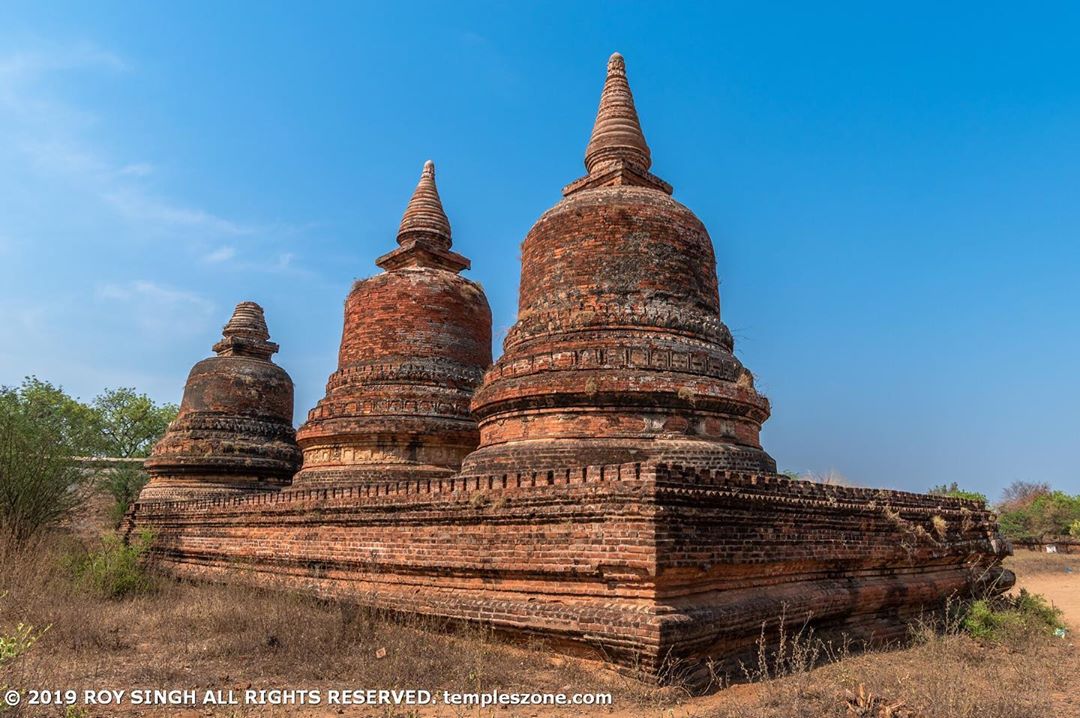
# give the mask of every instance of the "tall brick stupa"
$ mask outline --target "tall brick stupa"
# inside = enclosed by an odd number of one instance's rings
[[[296,487],[337,487],[382,480],[448,476],[459,469],[463,458],[479,444],[478,428],[469,411],[469,401],[491,359],[491,312],[481,286],[459,275],[470,266],[469,260],[451,250],[451,228],[435,183],[435,165],[428,160],[402,219],[397,238],[399,247],[375,261],[385,272],[355,283],[345,303],[345,316],[337,370],[329,378],[326,395],[312,411],[297,435],[304,454],[303,467],[293,482]]]
[[[759,446],[760,425],[769,417],[769,402],[755,390],[752,375],[733,354],[732,335],[721,320],[715,257],[708,231],[691,211],[671,197],[672,187],[649,172],[651,156],[639,123],[621,54],[612,54],[593,131],[585,153],[586,176],[563,188],[564,199],[541,216],[523,241],[518,319],[505,340],[503,353],[475,395],[472,407],[480,423],[481,447],[465,461],[466,472],[494,472],[571,463],[611,464],[652,459],[693,463],[707,468],[775,471],[775,462]]]
[[[185,385],[179,413],[144,464],[150,479],[140,494],[139,501],[165,501],[194,499],[280,488],[288,483],[301,462],[293,427],[293,382],[285,370],[271,362],[271,356],[278,351],[278,345],[270,341],[262,307],[250,301],[239,303],[223,331],[223,339],[213,346],[216,356],[202,360],[193,367]]]

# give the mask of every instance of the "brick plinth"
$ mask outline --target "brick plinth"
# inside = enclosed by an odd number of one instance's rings
[[[375,607],[487,624],[500,630],[546,637],[560,650],[609,660],[655,678],[693,675],[709,661],[730,667],[754,649],[764,622],[774,627],[781,616],[795,627],[808,621],[823,635],[844,632],[854,639],[887,640],[902,636],[906,619],[1001,576],[997,589],[1004,590],[1012,579],[998,567],[1006,549],[988,512],[976,503],[935,496],[825,486],[781,477],[647,464],[623,464],[366,484],[347,488],[300,490],[186,503],[139,503],[128,517],[128,530],[150,528],[156,536],[154,552],[162,567],[179,576],[256,583],[309,591]]]

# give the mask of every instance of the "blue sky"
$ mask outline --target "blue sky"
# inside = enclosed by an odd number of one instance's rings
[[[791,3],[508,3],[504,4],[4,3],[0,8],[0,385],[34,373],[88,399],[107,386],[132,385],[161,400],[178,401],[189,365],[206,355],[237,300],[263,303],[282,364],[297,383],[297,420],[317,401],[335,364],[343,301],[352,280],[377,272],[372,260],[393,247],[397,223],[425,159],[434,158],[457,249],[474,260],[471,276],[486,287],[499,340],[515,318],[520,242],[539,214],[558,200],[561,186],[578,177],[609,53],[623,52],[656,171],[705,222],[715,241],[724,313],[741,355],[774,405],[762,440],[784,469],[840,472],[855,483],[920,490],[951,479],[994,495],[1014,479],[1041,480],[1080,493],[1080,10],[1072,3]]]

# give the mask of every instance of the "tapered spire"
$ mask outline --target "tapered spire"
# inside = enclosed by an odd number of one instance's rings
[[[588,174],[563,187],[563,195],[568,196],[576,192],[595,188],[627,185],[654,189],[671,195],[672,186],[650,172],[651,154],[642,132],[631,91],[627,79],[624,59],[618,52],[609,57],[606,79],[591,137],[584,156]]]
[[[375,264],[388,271],[412,267],[423,267],[436,268],[456,272],[469,268],[470,264],[468,259],[450,250],[451,244],[451,227],[441,201],[435,181],[435,164],[429,159],[424,165],[421,176],[403,215],[397,236],[398,248],[377,259]]]
[[[451,245],[451,227],[442,205],[435,181],[435,167],[433,161],[427,160],[424,165],[420,179],[408,204],[402,219],[397,237],[398,243],[403,245],[409,240],[414,239],[442,249],[449,249]]]
[[[590,173],[612,160],[621,160],[633,163],[647,171],[651,165],[651,155],[641,129],[632,94],[628,83],[624,58],[616,51],[608,60],[607,75],[590,141],[585,152],[585,166]]]

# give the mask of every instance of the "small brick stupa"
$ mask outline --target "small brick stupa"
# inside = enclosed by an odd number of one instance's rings
[[[223,330],[223,339],[213,346],[217,356],[198,361],[188,376],[178,414],[143,466],[151,477],[140,494],[139,501],[165,501],[203,498],[279,488],[287,484],[301,462],[293,427],[293,382],[283,368],[272,363],[271,356],[278,351],[278,345],[270,341],[262,307],[253,302],[241,302]]]
[[[329,378],[326,395],[310,413],[297,435],[304,454],[303,467],[293,483],[298,488],[347,486],[382,479],[410,479],[448,476],[460,469],[462,458],[477,446],[480,434],[469,410],[470,399],[491,359],[491,313],[482,287],[458,274],[470,266],[469,260],[451,250],[451,229],[436,187],[434,163],[428,161],[403,217],[397,237],[398,248],[375,261],[386,272],[355,283],[346,301],[344,325],[337,370]]]
[[[770,410],[767,400],[755,391],[752,376],[734,356],[732,335],[722,322],[712,241],[695,214],[671,197],[672,187],[650,173],[651,156],[640,127],[621,54],[611,56],[593,133],[584,157],[588,175],[563,189],[564,199],[542,216],[524,239],[518,320],[505,339],[504,352],[474,397],[473,408],[480,422],[481,448],[466,461],[466,472],[494,472],[571,463],[611,464],[652,459],[693,463],[704,468],[775,471],[775,462],[760,448],[759,431]]]

